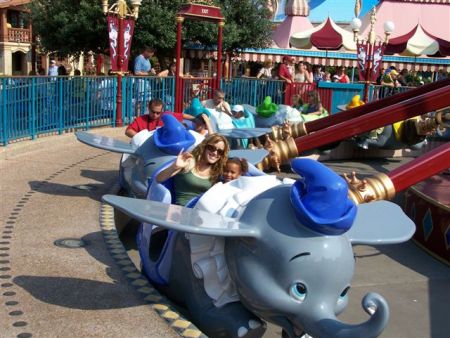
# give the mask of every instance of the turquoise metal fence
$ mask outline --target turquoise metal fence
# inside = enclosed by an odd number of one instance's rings
[[[222,79],[221,86],[222,89],[225,93],[227,101],[232,104],[248,104],[255,106],[260,105],[266,96],[271,96],[273,103],[280,104],[284,103],[284,82],[279,80],[269,80],[246,78],[234,78],[230,80]]]
[[[161,99],[164,104],[164,110],[173,112],[175,103],[175,82],[174,77],[148,77],[128,76],[122,78],[122,118],[124,123],[130,123],[135,116],[145,114],[147,105],[150,100],[156,98]]]
[[[67,130],[80,128],[87,129],[93,127],[109,125],[115,126],[116,112],[117,78],[106,76],[100,77],[8,77],[0,78],[0,144],[5,145],[9,142],[22,139],[35,138],[39,135],[47,133],[62,133]],[[153,98],[159,98],[165,103],[165,110],[173,111],[175,98],[175,82],[173,77],[160,78],[156,77],[139,77],[130,76],[122,78],[122,116],[124,124],[130,123],[136,115],[145,114],[147,103]],[[245,78],[235,78],[230,80],[222,80],[221,87],[225,92],[227,101],[233,104],[248,104],[256,106],[262,102],[265,96],[271,96],[274,103],[281,104],[285,102],[286,94],[283,81]],[[320,82],[317,89],[332,114],[338,112],[338,105],[348,103],[355,94],[362,94],[364,84],[348,84]],[[209,98],[212,94],[211,82],[204,79],[191,79],[186,88],[195,95],[195,88],[199,89],[198,95],[203,98]],[[372,101],[410,88],[403,87],[395,89],[376,86],[371,86],[369,94]],[[192,97],[184,97],[186,105]]]
[[[326,93],[331,94],[331,99],[328,101],[330,102],[329,111],[332,114],[339,113],[337,112],[342,111],[337,107],[340,105],[344,105],[351,101],[352,97],[356,95],[360,95],[362,100],[363,94],[364,84],[360,83],[342,83],[324,82],[322,81],[318,83],[318,89],[322,96]]]
[[[117,82],[115,77],[6,77],[0,79],[0,107],[1,111],[0,128],[0,141],[4,146],[9,142],[20,139],[29,138],[33,139],[43,133],[62,133],[67,129],[83,128],[88,129],[92,127],[107,125],[114,125],[115,118]]]

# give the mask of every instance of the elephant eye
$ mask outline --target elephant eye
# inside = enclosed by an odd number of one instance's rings
[[[341,298],[344,298],[347,294],[350,288],[350,286],[346,287],[340,295]]]
[[[292,285],[290,289],[290,295],[297,301],[302,302],[305,300],[307,292],[307,290],[306,286],[302,283],[296,283]]]

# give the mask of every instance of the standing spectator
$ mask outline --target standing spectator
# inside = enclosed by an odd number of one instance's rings
[[[381,68],[380,73],[376,80],[377,85],[381,85],[381,82],[385,72],[385,68]]]
[[[278,75],[281,80],[285,81],[285,83],[290,84],[293,82],[293,77],[290,71],[289,72],[289,67],[293,62],[293,58],[289,56],[284,56],[282,60],[283,60],[283,62],[280,66],[278,71]]]
[[[66,67],[64,65],[60,65],[57,69],[57,75],[60,76],[65,76],[69,75],[67,73]]]
[[[392,69],[386,73],[383,77],[381,83],[381,85],[391,87],[396,87],[400,84],[397,83],[397,76],[399,75],[397,71],[394,69]]]
[[[145,77],[143,76],[155,75],[155,71],[152,67],[150,59],[154,54],[154,49],[150,47],[144,47],[141,54],[136,57],[134,64],[134,75]],[[145,113],[143,109],[147,100],[151,99],[150,94],[150,85],[148,80],[142,78],[136,80],[137,99],[136,108],[136,116],[142,115]]]
[[[408,86],[407,78],[408,76],[408,70],[406,69],[402,69],[402,70],[398,76],[397,75],[397,80],[400,85],[403,86]]]
[[[172,62],[169,66],[168,69],[162,71],[157,74],[158,77],[174,77],[176,73],[176,64]]]
[[[295,82],[304,83],[313,83],[313,78],[308,68],[308,65],[304,62],[299,62],[297,66],[297,72],[295,73],[294,80]]]
[[[58,74],[58,67],[55,60],[50,60],[50,65],[48,71],[48,75],[51,76],[57,76]]]
[[[134,75],[138,76],[142,76],[155,75],[155,71],[152,67],[150,60],[150,59],[154,54],[155,50],[151,47],[144,47],[141,54],[136,57],[134,64]]]
[[[263,66],[259,71],[256,77],[259,78],[265,79],[269,79],[272,78],[272,71],[273,65],[272,60],[266,60],[263,65]]]
[[[340,66],[337,73],[339,79],[338,82],[343,83],[350,83],[350,80],[347,74],[346,73],[346,69],[344,66]]]
[[[316,84],[317,83],[324,80],[324,72],[322,71],[322,67],[319,65],[314,65],[313,68],[313,72],[312,77],[313,75],[313,80]]]

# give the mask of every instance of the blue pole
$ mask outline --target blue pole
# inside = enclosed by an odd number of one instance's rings
[[[92,78],[84,78],[83,80],[87,82],[87,85],[85,85],[86,91],[85,113],[86,118],[85,119],[86,125],[86,129],[89,129],[89,122],[88,113],[91,107],[91,98],[90,100],[91,92],[91,82],[93,81],[87,81],[91,79]]]
[[[58,114],[59,118],[58,133],[61,134],[62,134],[64,126],[63,123],[63,78],[59,78],[57,79],[58,91]]]
[[[1,107],[2,112],[3,132],[3,144],[5,147],[8,143],[8,128],[7,124],[6,107],[7,96],[6,93],[7,93],[5,79],[1,79],[2,97],[2,109]]]
[[[31,92],[29,96],[31,99],[29,102],[29,111],[31,111],[31,117],[30,121],[31,125],[31,135],[32,139],[36,139],[36,119],[37,121],[36,113],[36,109],[35,105],[36,101],[36,78],[33,77],[31,83],[30,90]]]

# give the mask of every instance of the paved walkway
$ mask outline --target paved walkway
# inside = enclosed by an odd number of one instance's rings
[[[108,253],[99,226],[99,199],[116,183],[119,155],[92,148],[77,142],[73,133],[14,144],[0,150],[1,195],[0,214],[1,225],[0,244],[0,337],[175,337],[164,321],[145,303]],[[411,243],[399,245],[379,247],[356,246],[356,272],[349,298],[349,306],[341,318],[346,321],[355,323],[368,319],[359,305],[363,295],[370,291],[378,292],[387,298],[391,309],[391,320],[382,338],[448,337],[450,330],[450,268],[436,261]],[[399,164],[395,161],[371,162],[365,165],[350,162],[332,164],[339,171],[349,171],[358,167],[363,171],[379,171]],[[87,243],[87,247],[74,249],[58,247],[53,242],[65,238],[80,238]],[[124,129],[95,129],[99,134],[121,138]],[[265,337],[279,337],[280,329],[270,326]]]
[[[10,145],[0,149],[1,197],[0,217],[1,221],[0,256],[0,337],[175,337],[164,321],[146,304],[128,281],[108,253],[99,226],[99,200],[116,181],[120,155],[92,148],[77,142],[73,133],[61,136],[55,136]],[[53,242],[65,238],[80,238],[88,243],[85,248],[70,249],[56,246]],[[104,135],[119,137],[123,134],[123,129],[96,129],[95,131]]]

